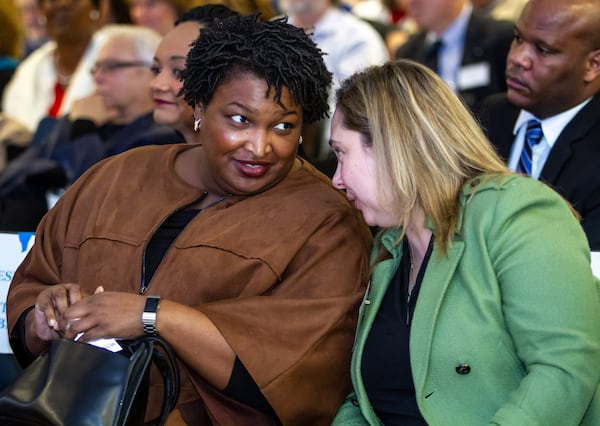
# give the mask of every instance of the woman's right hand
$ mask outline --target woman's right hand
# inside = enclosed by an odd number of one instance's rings
[[[82,299],[85,295],[78,284],[59,284],[50,286],[39,294],[36,300],[35,308],[29,313],[28,329],[27,336],[33,337],[32,334],[44,343],[62,337],[64,330],[61,330],[59,326],[62,315],[68,307]],[[28,344],[33,353],[32,347]]]

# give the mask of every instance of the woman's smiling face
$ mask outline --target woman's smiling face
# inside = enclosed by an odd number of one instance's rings
[[[195,115],[201,122],[197,141],[202,144],[204,151],[202,168],[203,180],[209,192],[225,194],[251,194],[261,192],[282,180],[289,172],[294,164],[302,128],[303,118],[302,109],[295,101],[287,88],[283,88],[280,102],[275,101],[273,89],[267,94],[267,85],[264,80],[250,73],[237,73],[220,84],[207,107],[196,106]]]
[[[199,23],[188,21],[180,24],[167,33],[163,38],[156,51],[151,69],[155,76],[151,83],[154,105],[153,117],[156,122],[167,125],[181,132],[186,138],[186,142],[191,142],[188,135],[192,134],[193,118],[193,109],[184,100],[182,96],[178,96],[183,84],[180,79],[182,70],[185,68],[186,56],[189,51],[191,43],[197,38],[201,27]]]

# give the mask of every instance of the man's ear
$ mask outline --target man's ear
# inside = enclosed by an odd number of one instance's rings
[[[591,83],[596,79],[600,77],[600,49],[596,49],[588,54],[586,69],[584,76],[584,81],[587,83]]]

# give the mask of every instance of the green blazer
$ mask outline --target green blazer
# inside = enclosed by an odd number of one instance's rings
[[[578,425],[600,425],[600,284],[591,272],[589,247],[581,227],[566,204],[553,190],[533,179],[511,175],[500,177],[482,176],[465,184],[460,197],[461,212],[455,237],[445,256],[435,245],[423,279],[414,314],[410,337],[411,366],[419,409],[429,425]],[[381,248],[391,253],[389,258],[377,264],[361,307],[351,367],[353,390],[340,409],[332,424],[343,426],[381,424],[368,400],[361,375],[362,356],[365,342],[388,285],[402,257],[402,245],[397,242],[402,230],[389,228],[377,237],[372,256],[373,262]]]

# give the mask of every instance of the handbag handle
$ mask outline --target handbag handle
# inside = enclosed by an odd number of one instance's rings
[[[180,389],[180,376],[178,364],[174,353],[171,347],[165,340],[158,336],[144,336],[133,342],[136,347],[143,344],[148,345],[148,349],[152,351],[152,358],[163,379],[164,391],[163,402],[160,415],[149,421],[144,423],[145,426],[158,425],[164,425],[170,412],[175,408],[179,397]],[[162,349],[162,353],[159,349]]]

